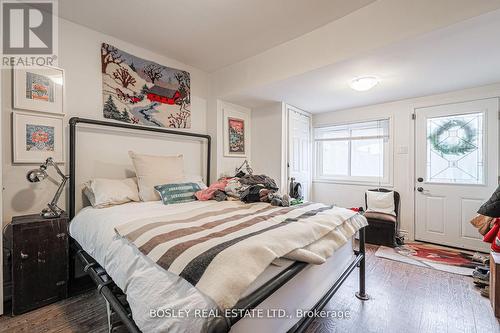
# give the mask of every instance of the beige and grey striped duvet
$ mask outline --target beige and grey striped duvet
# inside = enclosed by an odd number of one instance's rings
[[[150,219],[136,220],[115,228],[116,232],[127,239],[143,253],[163,268],[182,277],[214,300],[222,310],[234,306],[248,286],[277,258],[284,257],[316,264],[321,264],[341,246],[360,228],[366,225],[366,219],[349,210],[337,207],[329,207],[322,204],[308,203],[291,207],[275,207],[265,203],[244,204],[238,201],[225,201],[206,207],[198,208],[179,214],[171,214]]]

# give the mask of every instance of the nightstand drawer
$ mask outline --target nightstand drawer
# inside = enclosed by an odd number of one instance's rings
[[[12,269],[13,297],[12,306],[13,314],[19,314],[67,297],[68,269],[68,246],[67,221],[66,217],[55,219],[42,219],[35,215],[31,220],[26,217],[14,218],[12,226],[13,247],[12,256]]]

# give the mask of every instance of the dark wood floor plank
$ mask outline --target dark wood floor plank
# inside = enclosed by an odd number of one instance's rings
[[[375,257],[377,246],[367,246],[367,292],[372,298],[364,303],[353,297],[358,285],[358,275],[356,271],[349,277],[325,308],[329,310],[349,310],[351,317],[347,319],[317,318],[309,328],[307,333],[356,332],[379,333],[429,333],[440,332],[461,333],[495,333],[500,332],[499,322],[494,316],[488,299],[480,296],[479,291],[473,286],[471,278]],[[104,301],[94,291],[74,298],[68,299],[16,317],[0,316],[0,333],[23,332],[65,333],[69,332],[102,333],[107,332],[106,310]]]
[[[25,314],[13,317],[7,316],[0,317],[0,333],[14,332],[25,333],[68,333],[72,332],[77,333],[103,333],[107,332],[107,323],[105,302],[94,292],[90,292],[76,297],[70,298],[60,302],[52,304]]]

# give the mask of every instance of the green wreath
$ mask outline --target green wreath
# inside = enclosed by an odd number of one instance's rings
[[[474,129],[466,122],[462,120],[454,119],[456,120],[450,120],[445,123],[431,133],[428,138],[434,150],[444,155],[463,155],[476,149],[477,147],[471,142],[474,142],[476,137],[476,133]],[[460,142],[456,144],[448,144],[441,140],[440,139],[441,135],[445,132],[455,127],[463,128],[465,132],[465,138],[460,138]]]

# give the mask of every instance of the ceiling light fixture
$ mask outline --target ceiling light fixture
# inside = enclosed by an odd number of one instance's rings
[[[379,82],[378,78],[374,76],[364,76],[362,77],[358,77],[353,79],[350,83],[350,87],[355,90],[358,91],[367,91],[371,89],[376,86]]]

